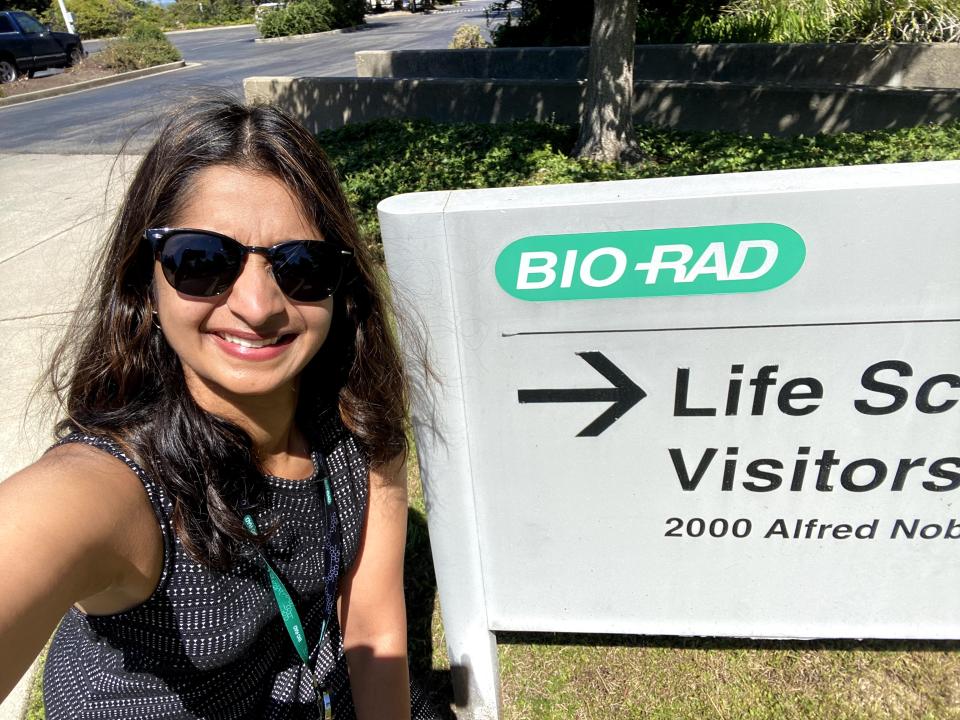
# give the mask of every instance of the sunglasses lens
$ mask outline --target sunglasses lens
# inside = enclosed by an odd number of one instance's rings
[[[296,241],[280,244],[274,248],[272,261],[274,276],[281,290],[291,299],[304,302],[315,302],[325,299],[334,293],[341,280],[344,266],[344,256],[333,246],[323,241]]]
[[[218,295],[226,291],[238,276],[242,262],[242,252],[224,239],[216,236],[198,233],[176,233],[169,236],[162,248],[160,260],[166,279],[175,289],[184,294],[196,297],[208,297]]]

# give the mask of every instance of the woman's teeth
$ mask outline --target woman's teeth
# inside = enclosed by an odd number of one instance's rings
[[[244,347],[253,348],[259,348],[274,345],[282,338],[279,335],[275,337],[268,339],[253,340],[230,335],[226,333],[221,333],[219,336],[231,343]]]

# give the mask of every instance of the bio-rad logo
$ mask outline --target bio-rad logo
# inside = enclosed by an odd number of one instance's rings
[[[496,263],[496,277],[501,287],[514,297],[531,301],[571,300],[701,294],[758,292],[779,286],[797,274],[805,259],[805,245],[799,234],[784,225],[769,223],[649,230],[533,236],[518,239],[503,250]]]

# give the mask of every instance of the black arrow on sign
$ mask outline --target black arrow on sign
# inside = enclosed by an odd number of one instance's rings
[[[614,387],[585,389],[546,389],[542,390],[526,389],[518,389],[518,402],[523,403],[586,402],[611,402],[615,403],[579,433],[577,437],[594,437],[599,435],[647,395],[647,394],[605,356],[599,351],[576,353],[614,385]]]

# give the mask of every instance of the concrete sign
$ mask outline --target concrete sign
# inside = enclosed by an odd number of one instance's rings
[[[496,630],[551,631],[790,638],[960,638],[960,279],[960,246],[953,235],[960,224],[960,163],[948,162],[420,194],[389,198],[379,207],[390,278],[424,321],[443,388],[417,394],[415,423],[450,658],[469,680],[468,715],[497,716]]]

